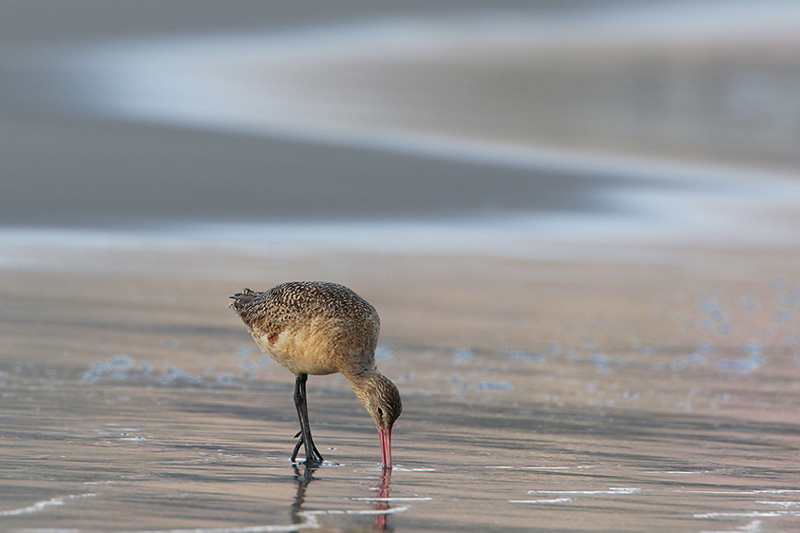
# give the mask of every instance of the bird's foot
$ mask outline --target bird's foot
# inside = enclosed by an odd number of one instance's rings
[[[310,446],[305,446],[306,458],[303,463],[309,466],[321,465],[324,461],[324,459],[311,439],[309,438]],[[296,444],[291,457],[291,463],[297,463],[296,459],[300,449],[305,444],[305,440],[302,434],[302,430],[295,435],[295,438],[299,438]]]

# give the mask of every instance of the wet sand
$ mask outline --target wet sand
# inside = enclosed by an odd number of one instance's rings
[[[800,429],[797,255],[781,249],[637,250],[638,261],[570,261],[435,255],[284,252],[268,258],[231,247],[156,249],[84,249],[36,265],[34,256],[21,268],[6,267],[0,278],[2,344],[3,448],[1,527],[5,529],[72,528],[87,530],[293,531],[304,528],[381,530],[374,513],[385,513],[388,531],[568,530],[573,531],[727,531],[757,527],[764,532],[797,528],[797,434]],[[312,377],[309,383],[311,417],[322,452],[331,462],[314,471],[310,483],[288,463],[296,425],[290,373],[263,357],[227,305],[227,295],[244,287],[265,288],[285,279],[331,279],[350,285],[379,308],[383,326],[377,361],[403,392],[405,411],[395,430],[395,467],[389,487],[389,501],[374,501],[381,488],[378,441],[370,420],[340,376]],[[674,262],[651,261],[668,251]]]

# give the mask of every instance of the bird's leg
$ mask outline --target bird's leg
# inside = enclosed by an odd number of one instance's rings
[[[300,437],[296,444],[291,457],[291,463],[295,463],[296,458],[300,448],[303,445],[304,441],[301,435],[302,434],[302,430],[295,435],[295,439],[296,438]]]
[[[294,463],[301,444],[305,446],[306,464],[321,464],[324,460],[314,443],[311,434],[307,407],[306,392],[306,383],[308,375],[304,373],[298,375],[296,379],[294,397],[300,423],[300,430],[299,434],[300,438],[294,449],[291,459]]]
[[[307,431],[307,439],[303,438],[303,442],[307,443],[306,450],[307,461],[310,456],[314,460],[311,462],[322,463],[324,460],[321,454],[315,445],[311,433],[309,415],[308,416],[306,397],[307,399],[306,386],[307,375],[303,375],[305,376],[301,383],[301,393],[303,398],[302,411],[306,422],[305,426]],[[308,444],[311,448],[311,454],[309,457]]]

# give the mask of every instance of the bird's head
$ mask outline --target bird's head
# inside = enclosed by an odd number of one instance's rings
[[[392,381],[376,372],[357,380],[351,380],[352,387],[372,418],[378,430],[381,444],[382,461],[384,468],[391,468],[391,433],[393,425],[402,412],[402,402],[399,391]]]

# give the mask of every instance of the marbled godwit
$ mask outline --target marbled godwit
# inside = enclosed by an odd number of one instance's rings
[[[338,284],[327,282],[286,282],[262,293],[246,289],[230,298],[234,300],[230,305],[242,319],[261,350],[296,375],[294,398],[300,423],[299,440],[290,459],[294,462],[301,445],[305,447],[306,464],[320,464],[324,459],[313,443],[309,422],[306,397],[306,382],[309,374],[322,375],[338,372],[344,375],[353,390],[373,419],[378,430],[384,468],[391,468],[391,430],[402,409],[401,399],[396,385],[377,370],[374,357],[380,326],[378,314],[372,306],[350,289]]]

